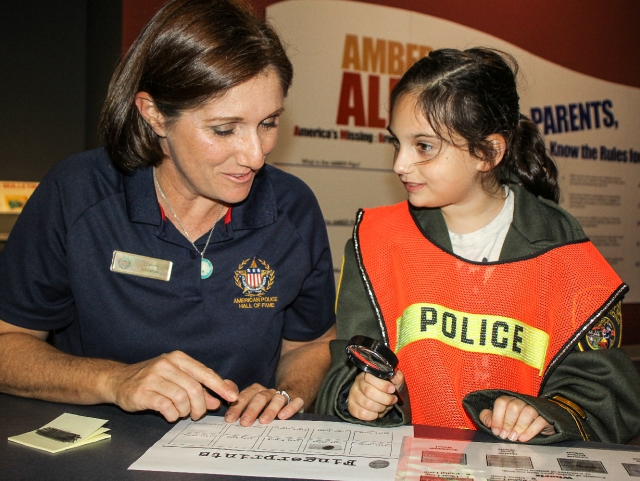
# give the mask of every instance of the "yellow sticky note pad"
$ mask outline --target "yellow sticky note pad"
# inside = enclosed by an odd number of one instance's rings
[[[53,453],[59,452],[106,439],[110,438],[111,434],[105,434],[110,430],[102,426],[109,421],[102,419],[94,418],[76,415],[68,413],[64,413],[57,418],[39,429],[45,431],[50,428],[74,435],[77,439],[73,442],[67,442],[55,440],[37,433],[38,430],[7,438],[8,440],[20,444]]]

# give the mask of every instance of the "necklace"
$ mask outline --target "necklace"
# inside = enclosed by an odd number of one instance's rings
[[[215,221],[210,231],[205,245],[202,251],[199,251],[195,244],[192,240],[186,229],[180,220],[164,193],[158,181],[155,167],[153,167],[153,174],[154,182],[161,196],[169,208],[173,216],[179,225],[184,234],[198,254],[200,254],[201,260],[201,278],[206,279],[210,277],[213,271],[213,264],[207,259],[203,257],[209,244],[212,234],[219,219],[223,208],[223,204],[221,204]]]

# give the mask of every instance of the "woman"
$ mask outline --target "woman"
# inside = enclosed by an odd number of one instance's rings
[[[153,409],[170,421],[189,415],[194,419],[229,402],[225,420],[245,425],[287,418],[312,403],[329,362],[327,343],[334,335],[332,266],[323,218],[313,194],[300,180],[263,163],[276,144],[279,119],[292,77],[292,67],[275,32],[236,0],[175,0],[166,4],[145,28],[113,75],[102,116],[101,129],[106,148],[75,155],[55,167],[43,180],[19,218],[0,260],[4,291],[0,306],[0,389],[5,392],[48,400],[86,404],[112,402],[129,411]],[[48,332],[55,332],[56,349],[45,342]]]
[[[577,221],[556,204],[560,196],[555,163],[546,153],[544,139],[534,123],[521,114],[516,84],[517,64],[511,56],[489,49],[475,48],[466,50],[442,49],[433,51],[409,69],[392,91],[390,132],[395,143],[394,169],[408,193],[408,202],[360,211],[352,240],[347,244],[337,312],[339,338],[346,340],[357,334],[381,339],[397,353],[400,367],[388,381],[360,372],[347,364],[343,341],[332,342],[333,364],[319,396],[318,410],[354,422],[374,422],[385,425],[407,423],[484,430],[500,438],[520,442],[545,443],[574,439],[625,443],[640,432],[640,378],[620,346],[621,300],[628,288],[589,241]],[[617,332],[610,349],[602,350],[588,338],[603,329]],[[396,391],[406,389],[400,411]]]

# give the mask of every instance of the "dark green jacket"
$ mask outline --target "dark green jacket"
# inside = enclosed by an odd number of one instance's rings
[[[557,433],[548,437],[537,435],[530,443],[543,444],[574,439],[621,443],[627,442],[640,432],[640,378],[634,366],[624,352],[617,348],[594,351],[584,338],[575,350],[566,357],[549,378],[539,398],[498,390],[477,391],[464,398],[463,404],[480,429],[492,434],[477,418],[483,408],[491,409],[496,398],[506,394],[518,397],[530,404],[549,422],[555,426]],[[337,307],[337,340],[331,342],[332,365],[320,390],[316,405],[316,412],[338,416],[347,421],[365,424],[373,424],[352,417],[348,412],[346,403],[349,390],[358,371],[347,360],[345,349],[347,341],[354,335],[365,335],[382,341],[382,336],[358,268],[353,243],[352,239],[347,242]],[[500,261],[513,260],[562,243],[586,239],[583,230],[573,217],[554,203],[534,196],[520,186],[510,186],[515,194],[514,216],[500,255]],[[421,209],[410,206],[412,213],[431,241],[450,252],[452,248],[446,224],[440,209]],[[409,409],[396,407],[384,417],[372,423],[383,426],[393,426],[411,422]],[[617,326],[622,327],[619,302],[606,314]],[[620,337],[618,328],[615,347],[619,347]]]

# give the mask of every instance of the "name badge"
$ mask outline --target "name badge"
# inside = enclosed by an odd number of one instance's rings
[[[169,281],[171,276],[172,267],[173,263],[170,261],[159,259],[118,251],[114,251],[110,268],[111,271],[126,274],[156,279],[164,281]]]

